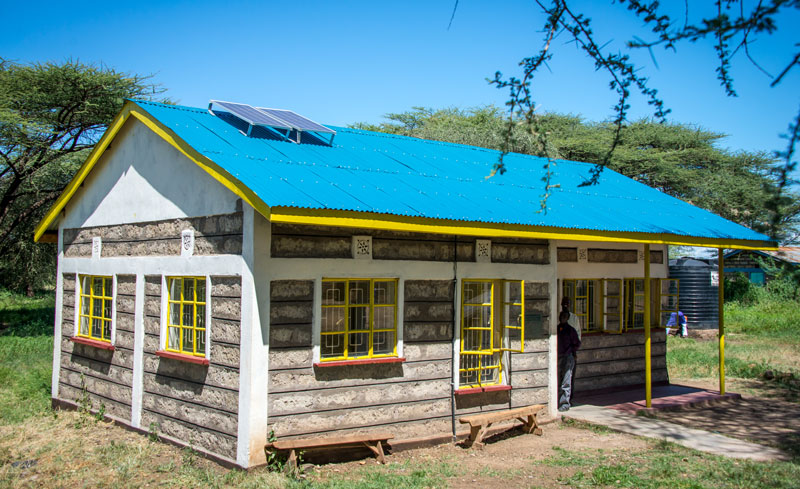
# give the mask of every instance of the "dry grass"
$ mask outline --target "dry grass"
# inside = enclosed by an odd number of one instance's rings
[[[258,470],[247,473],[236,470],[231,471],[198,456],[190,449],[181,449],[162,443],[150,441],[147,437],[123,429],[107,422],[98,422],[90,415],[59,410],[56,415],[32,417],[17,425],[0,427],[0,487],[17,488],[49,487],[56,488],[108,487],[121,488],[150,487],[203,487],[207,488],[246,487],[275,488],[286,487],[294,483],[279,474]]]

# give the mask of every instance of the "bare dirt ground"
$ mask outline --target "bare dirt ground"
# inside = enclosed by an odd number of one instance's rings
[[[409,450],[393,454],[387,457],[388,464],[403,464],[409,462],[425,465],[447,463],[454,467],[457,474],[448,480],[449,486],[454,488],[481,489],[503,486],[518,487],[560,488],[565,486],[558,480],[573,475],[575,467],[536,463],[553,456],[557,450],[578,451],[589,451],[601,453],[609,463],[626,460],[630,454],[639,452],[649,447],[646,440],[601,429],[589,429],[574,427],[557,421],[542,426],[543,436],[525,435],[518,429],[512,429],[487,439],[487,443],[483,449],[467,449],[459,445],[449,444],[428,448]],[[314,467],[310,473],[310,477],[324,477],[329,474],[346,474],[365,464],[377,464],[374,459]]]

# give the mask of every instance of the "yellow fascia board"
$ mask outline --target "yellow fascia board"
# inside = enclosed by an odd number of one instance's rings
[[[89,156],[54,204],[36,228],[34,234],[34,241],[39,242],[46,231],[53,223],[105,152],[108,147],[130,117],[139,121],[212,176],[212,177],[245,201],[265,217],[269,218],[269,207],[255,193],[225,170],[207,157],[201,154],[187,143],[180,138],[171,130],[149,114],[134,102],[129,101],[111,123],[102,138],[96,145]]]
[[[660,244],[754,250],[777,250],[776,243],[767,241],[733,240],[695,237],[661,233],[638,233],[573,229],[544,226],[529,226],[513,224],[458,221],[450,220],[349,211],[297,208],[276,206],[271,208],[269,218],[272,222],[279,223],[360,228],[407,232],[502,238],[551,239],[583,241]]]

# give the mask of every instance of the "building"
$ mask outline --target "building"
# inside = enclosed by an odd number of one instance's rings
[[[55,403],[72,407],[84,397],[120,423],[167,438],[245,468],[264,462],[263,445],[270,430],[280,437],[387,428],[399,439],[454,434],[457,415],[537,403],[556,406],[555,326],[561,295],[570,295],[583,327],[583,348],[579,355],[576,391],[667,381],[663,317],[677,307],[678,284],[666,277],[668,244],[750,249],[775,247],[766,237],[605,169],[595,186],[584,186],[594,165],[545,159],[515,154],[506,155],[507,174],[487,178],[500,153],[486,149],[342,128],[331,136],[248,122],[225,111],[129,101],[37,229],[35,238],[59,243],[52,397]],[[549,171],[551,190],[545,213],[541,210],[542,178]]]
[[[731,250],[723,256],[727,264],[725,271],[726,278],[732,279],[740,273],[745,275],[752,284],[764,284],[772,278],[770,271],[765,269],[763,265],[771,266],[777,269],[781,269],[790,271],[796,268],[800,262],[800,247],[781,247],[776,250]]]

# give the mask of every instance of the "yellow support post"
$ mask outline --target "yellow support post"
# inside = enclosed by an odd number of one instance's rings
[[[718,312],[719,356],[719,372],[720,394],[725,395],[725,341],[724,318],[724,267],[723,248],[718,248]]]
[[[645,297],[644,306],[645,352],[646,396],[646,407],[650,409],[652,402],[651,347],[651,305],[650,260],[650,247],[648,243],[644,243],[644,293]]]

